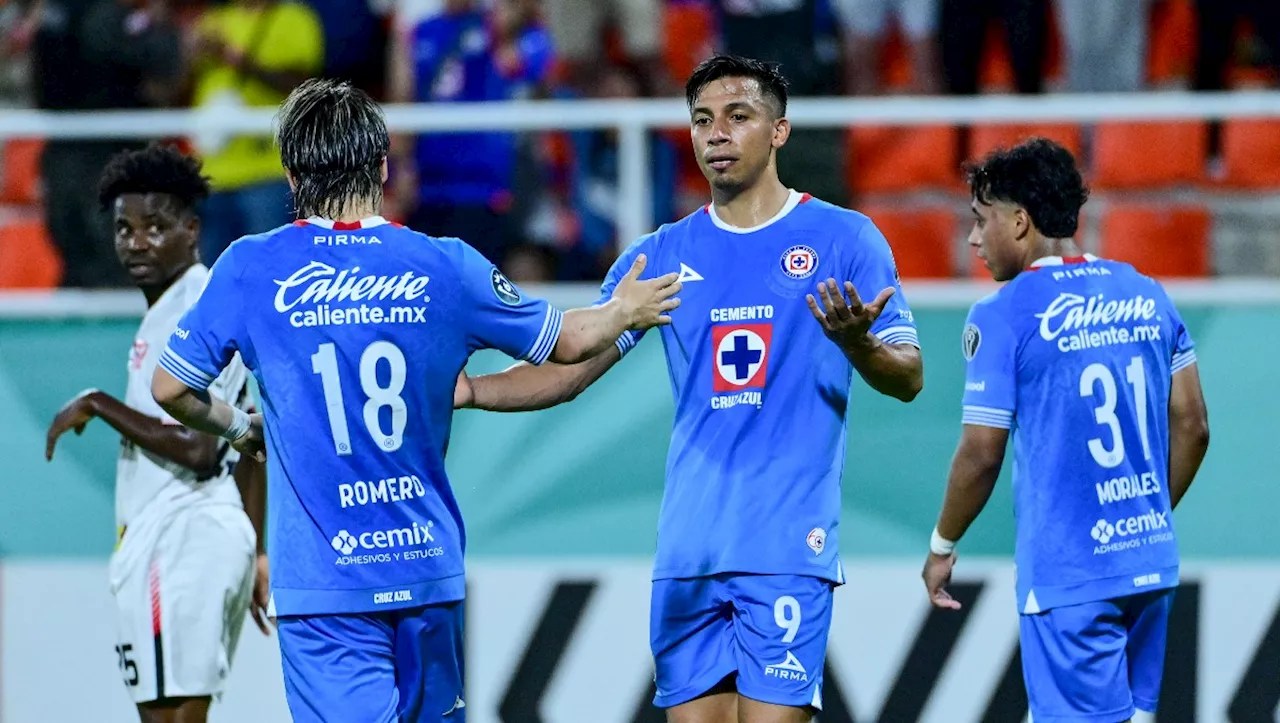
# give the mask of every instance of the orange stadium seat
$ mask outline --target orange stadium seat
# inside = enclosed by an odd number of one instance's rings
[[[38,203],[41,195],[41,159],[44,143],[42,139],[16,138],[5,141],[3,149],[3,167],[0,171],[0,202],[13,204],[28,205]]]
[[[954,237],[956,229],[956,220],[953,210],[948,207],[908,207],[868,206],[857,209],[872,219],[891,247],[900,276],[906,278],[948,278],[954,274]]]
[[[998,125],[975,125],[971,130],[968,158],[979,159],[997,148],[1008,148],[1034,136],[1049,138],[1061,144],[1074,154],[1079,156],[1081,145],[1079,126],[1070,124],[1002,124]]]
[[[878,126],[861,126],[849,129],[846,168],[848,186],[855,194],[905,192],[927,187],[951,187],[960,176],[956,155],[957,130],[949,126],[896,127]]]
[[[1179,122],[1123,122],[1101,123],[1095,128],[1092,171],[1094,184],[1100,188],[1125,189],[1144,188],[1198,183],[1204,180],[1208,141],[1207,124],[1197,121]]]
[[[23,219],[0,224],[0,288],[15,289],[30,289],[55,288],[62,278],[62,263],[59,253],[53,245],[42,222],[37,219]]]
[[[1224,122],[1222,133],[1222,146],[1225,169],[1225,175],[1222,181],[1223,185],[1251,189],[1280,187],[1280,120],[1231,119]]]
[[[1166,84],[1190,77],[1193,73],[1193,66],[1196,54],[1197,33],[1195,11],[1191,0],[1166,0],[1159,3],[1152,3],[1148,50],[1148,80],[1155,85]]]
[[[1191,205],[1159,205],[1136,203],[1115,204],[1104,212],[1101,223],[1101,256],[1130,263],[1143,273],[1158,277],[1201,277],[1211,274],[1211,241],[1212,217],[1207,207]]]
[[[664,39],[663,60],[673,79],[682,80],[690,75],[698,63],[711,55],[715,38],[715,17],[709,4],[704,2],[688,2],[665,3],[663,15]]]

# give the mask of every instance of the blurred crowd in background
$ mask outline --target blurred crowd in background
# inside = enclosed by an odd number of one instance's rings
[[[318,75],[347,78],[384,101],[429,103],[548,98],[677,97],[692,66],[717,50],[780,62],[796,97],[982,93],[1127,92],[1164,88],[1208,90],[1275,86],[1280,55],[1280,4],[1274,0],[361,0],[9,0],[0,5],[0,100],[4,107],[73,110],[277,105],[301,79]],[[1218,217],[1244,218],[1245,238],[1257,214],[1203,200],[1220,193],[1273,198],[1280,187],[1280,126],[1246,119],[1225,122],[830,129],[797,129],[779,161],[784,182],[826,200],[866,211],[885,229],[906,276],[962,277],[971,271],[953,242],[964,234],[960,161],[1033,132],[1054,137],[1078,152],[1095,186],[1124,198],[1085,231],[1100,244],[1124,244],[1171,276],[1237,272],[1211,245]],[[482,132],[393,138],[387,215],[426,233],[463,237],[520,281],[599,280],[617,253],[618,145],[612,131],[527,133]],[[0,286],[104,287],[128,284],[114,257],[110,224],[97,202],[93,181],[111,155],[140,141],[14,139],[5,143],[0,186]],[[228,137],[210,132],[179,141],[201,156],[215,191],[203,216],[202,257],[209,264],[237,236],[267,230],[293,219],[287,184],[270,137]],[[652,133],[653,219],[672,221],[706,203],[707,189],[689,153],[687,130]],[[1240,270],[1266,273],[1280,254],[1255,250],[1235,257]],[[1186,253],[1168,250],[1170,240],[1188,244]]]

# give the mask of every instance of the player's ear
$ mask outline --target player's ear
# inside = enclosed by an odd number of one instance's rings
[[[785,118],[780,118],[775,121],[774,131],[771,146],[776,149],[780,148],[786,143],[789,137],[791,128],[789,121]]]
[[[386,156],[382,160],[380,169],[381,173],[381,180],[384,185],[389,177],[389,173],[388,160]]]
[[[1033,229],[1033,225],[1030,217],[1025,208],[1019,206],[1014,209],[1015,233],[1015,239],[1022,240],[1028,237]]]

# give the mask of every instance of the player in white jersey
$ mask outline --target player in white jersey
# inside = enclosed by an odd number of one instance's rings
[[[72,429],[79,435],[90,420],[100,417],[123,435],[116,484],[117,545],[110,563],[110,585],[116,601],[118,637],[115,653],[126,685],[144,723],[204,723],[211,700],[222,692],[247,608],[264,633],[267,571],[260,549],[264,472],[256,460],[244,458],[225,441],[182,427],[156,404],[149,389],[154,370],[179,319],[201,294],[210,271],[198,261],[196,205],[210,190],[198,162],[167,146],[154,145],[145,150],[120,154],[103,173],[99,199],[114,215],[116,252],[149,304],[127,359],[128,383],[124,402],[94,388],[79,394],[60,410],[48,431],[46,457],[51,460],[58,437]],[[247,370],[237,357],[210,388],[209,393],[246,410],[251,404]],[[240,492],[255,503],[247,515]]]

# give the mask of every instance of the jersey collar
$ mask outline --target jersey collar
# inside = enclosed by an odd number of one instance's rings
[[[784,205],[774,217],[756,226],[745,228],[731,225],[720,219],[715,210],[714,203],[708,203],[703,209],[717,228],[729,232],[739,234],[750,234],[764,229],[781,220],[799,205],[806,202],[812,198],[810,194],[798,192],[790,188],[790,194]]]
[[[1069,264],[1085,263],[1098,260],[1096,256],[1087,253],[1080,256],[1048,256],[1040,258],[1032,262],[1027,270],[1034,270],[1048,266],[1061,266]]]
[[[313,225],[336,231],[348,231],[372,228],[390,223],[381,216],[374,216],[354,222],[341,222],[314,216],[303,220],[299,220],[294,223],[299,226],[308,225]]]

